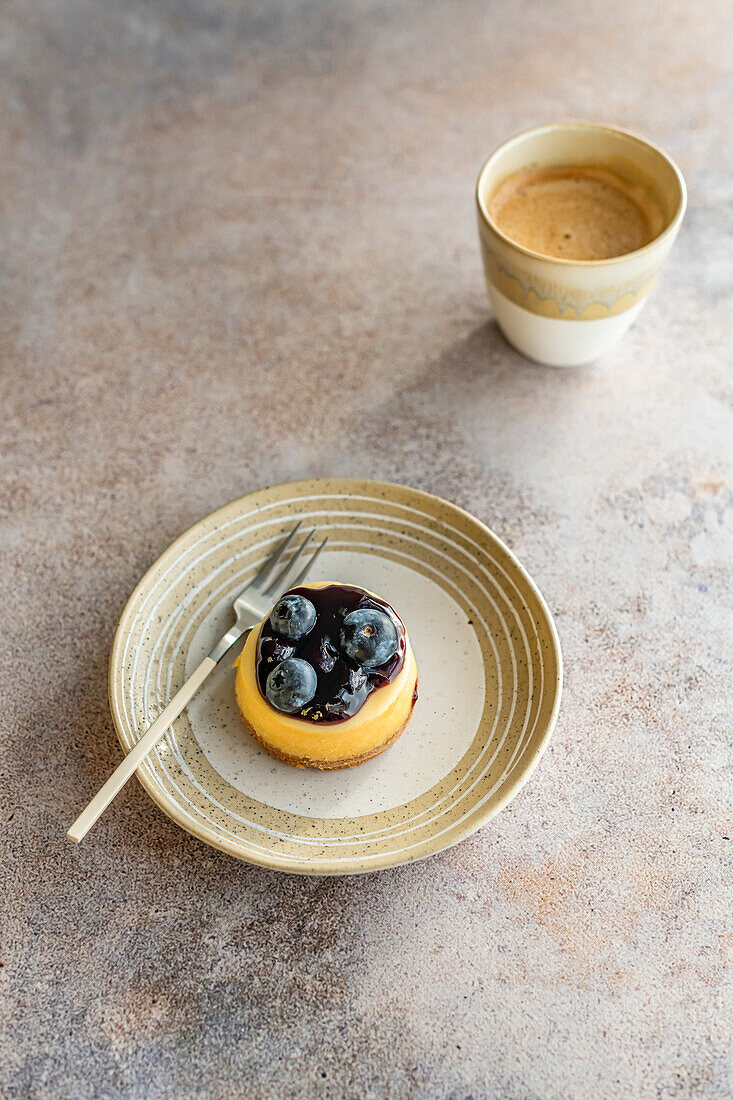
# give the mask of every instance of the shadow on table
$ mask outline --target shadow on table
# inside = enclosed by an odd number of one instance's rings
[[[512,389],[519,383],[530,382],[544,392],[576,385],[584,380],[592,369],[592,364],[586,367],[566,369],[547,366],[533,361],[516,351],[506,339],[495,321],[490,319],[469,332],[467,336],[448,346],[428,367],[426,373],[430,377],[439,376],[445,378],[452,377],[462,382],[480,379],[492,386],[496,385],[503,389]]]
[[[434,431],[438,440],[446,410],[459,422],[464,407],[469,408],[477,395],[488,392],[506,416],[516,407],[518,417],[541,398],[543,418],[552,423],[555,402],[563,401],[568,388],[578,385],[585,372],[556,370],[529,362],[508,345],[494,321],[486,321],[437,354],[417,375],[413,373],[405,387],[393,394],[383,409],[371,407],[369,421],[387,417],[405,420],[410,410],[416,408],[424,432]],[[236,861],[184,832],[155,806],[136,779],[132,779],[83,842],[85,847],[100,844],[100,836],[122,834],[128,855],[137,847],[144,862],[165,863],[173,855],[188,866],[188,873],[201,875],[201,889],[220,889],[223,883],[290,881],[297,896],[302,877],[264,870]],[[59,824],[62,834],[122,758],[107,704],[107,651],[84,673],[83,682],[68,692],[70,735],[65,740],[69,746],[66,767],[68,773],[58,800],[65,803]],[[72,730],[74,697],[84,698],[85,721]],[[327,878],[319,881],[337,883],[356,879]]]

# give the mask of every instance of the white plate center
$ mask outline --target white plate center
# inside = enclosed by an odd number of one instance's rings
[[[226,656],[187,709],[194,735],[212,766],[226,781],[246,795],[284,811],[319,818],[357,817],[395,808],[431,789],[456,765],[473,741],[484,706],[485,683],[482,658],[475,630],[458,604],[438,585],[414,569],[370,554],[335,551],[323,553],[309,580],[329,580],[357,584],[376,592],[394,606],[407,626],[419,669],[419,699],[411,722],[396,743],[377,758],[357,767],[329,772],[294,768],[271,757],[245,731],[235,702],[232,662],[239,652],[239,645]],[[231,606],[236,590],[217,604],[197,631],[187,658],[186,670],[189,675],[231,623]]]

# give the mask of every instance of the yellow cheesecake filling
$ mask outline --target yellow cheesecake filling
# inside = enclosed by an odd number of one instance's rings
[[[394,681],[383,685],[369,695],[357,714],[341,722],[322,725],[275,711],[261,694],[256,677],[257,648],[261,624],[251,631],[236,665],[235,687],[237,703],[244,719],[262,741],[278,752],[297,758],[327,763],[359,757],[376,749],[395,735],[409,719],[412,710],[417,679],[417,665],[407,637],[404,665]]]

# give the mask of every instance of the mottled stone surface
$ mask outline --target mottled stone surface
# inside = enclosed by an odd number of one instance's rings
[[[3,1097],[344,1097],[538,1100],[731,1097],[732,991],[731,651],[733,547],[731,5],[722,2],[561,0],[546,3],[157,0],[9,0],[0,10],[2,419],[0,510],[3,622],[0,638],[4,871],[1,1074]],[[490,523],[534,573],[556,615],[566,657],[566,694],[555,738],[530,784],[496,820],[458,847],[418,865],[357,879],[305,880],[243,866],[177,830],[133,782],[78,850],[64,830],[121,756],[106,708],[106,662],[116,620],[137,578],[175,535],[210,509],[264,483],[317,474],[364,475],[407,482],[453,499]],[[565,373],[530,366],[506,346],[490,321],[478,258],[471,190],[481,160],[501,139],[524,126],[568,116],[598,118],[641,130],[673,151],[690,183],[690,211],[667,270],[635,328],[619,349],[591,368]]]

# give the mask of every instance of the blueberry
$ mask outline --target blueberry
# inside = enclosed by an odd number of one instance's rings
[[[375,668],[381,666],[397,652],[399,642],[397,628],[389,615],[376,609],[363,608],[348,613],[344,619],[340,634],[340,643],[343,652],[354,661],[368,668]]]
[[[271,705],[279,711],[291,714],[297,712],[313,699],[317,686],[317,676],[314,668],[305,660],[293,657],[282,661],[269,673],[266,683],[266,696]]]
[[[316,622],[317,614],[314,605],[305,597],[295,594],[289,594],[282,597],[273,608],[270,615],[270,624],[276,633],[291,640],[299,639],[311,631]]]

